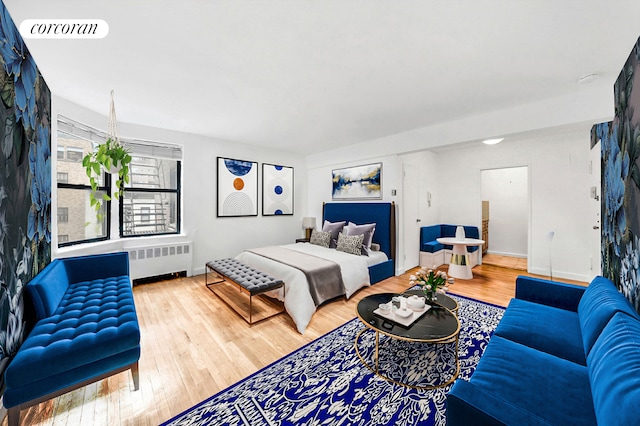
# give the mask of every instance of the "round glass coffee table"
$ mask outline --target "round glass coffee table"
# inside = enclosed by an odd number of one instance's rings
[[[356,353],[363,364],[375,374],[384,379],[403,386],[419,389],[432,389],[446,386],[452,383],[457,377],[460,371],[460,367],[458,355],[458,341],[460,325],[457,315],[458,305],[455,300],[443,294],[438,294],[436,301],[430,303],[430,308],[423,313],[419,310],[416,316],[420,316],[411,324],[406,326],[393,319],[386,318],[374,312],[382,304],[390,302],[395,297],[399,296],[422,295],[420,290],[411,290],[401,294],[389,293],[384,293],[369,295],[360,300],[357,306],[356,311],[359,318],[366,327],[356,335],[354,346]],[[392,378],[380,371],[379,359],[380,349],[380,333],[392,339],[411,342],[425,343],[435,345],[447,344],[454,345],[453,364],[449,370],[454,370],[450,377],[437,384],[416,385]],[[373,363],[367,360],[361,352],[361,342],[363,334],[371,331],[375,332],[374,343]],[[402,358],[403,362],[410,361]],[[393,302],[395,306],[398,302]]]

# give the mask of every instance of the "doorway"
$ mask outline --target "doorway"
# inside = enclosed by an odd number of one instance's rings
[[[523,264],[527,264],[529,242],[528,241],[529,219],[529,173],[528,166],[513,167],[481,170],[481,196],[487,211],[488,224],[487,251],[483,258],[483,263],[516,268],[521,269]]]

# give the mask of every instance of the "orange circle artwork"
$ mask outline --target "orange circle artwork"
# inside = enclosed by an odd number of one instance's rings
[[[237,178],[233,180],[233,185],[236,190],[242,190],[244,187],[244,182],[241,178]]]

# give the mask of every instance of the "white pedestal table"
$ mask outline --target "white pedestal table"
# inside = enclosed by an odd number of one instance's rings
[[[464,279],[472,279],[473,277],[472,271],[467,250],[467,246],[479,246],[483,245],[485,241],[480,239],[468,238],[444,237],[440,238],[437,238],[437,242],[441,244],[453,246],[452,255],[449,265],[448,275],[455,278]]]

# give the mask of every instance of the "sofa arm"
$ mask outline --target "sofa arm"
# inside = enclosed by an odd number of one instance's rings
[[[61,259],[64,263],[69,279],[69,283],[77,283],[81,282],[115,277],[129,275],[129,263],[128,252],[119,252],[117,253],[109,253],[67,258]]]
[[[462,379],[458,379],[447,396],[446,403],[446,426],[465,426],[469,425],[480,426],[507,425],[549,425],[544,420],[536,417],[531,413],[521,409],[516,406],[493,395],[485,389],[477,386],[472,383]]]
[[[578,305],[586,287],[577,285],[524,276],[519,276],[516,280],[516,298],[549,306],[576,312]]]

